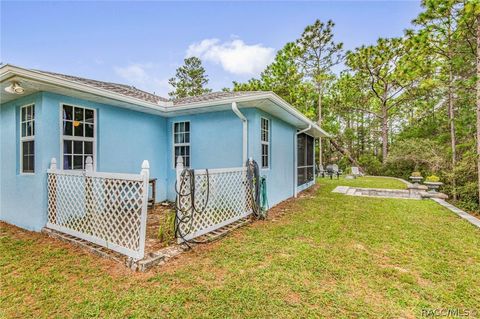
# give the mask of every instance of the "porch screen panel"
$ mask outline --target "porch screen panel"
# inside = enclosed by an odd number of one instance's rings
[[[298,181],[297,185],[299,186],[311,181],[313,181],[314,175],[314,160],[313,156],[314,152],[314,138],[306,134],[299,134],[297,138],[297,167]]]

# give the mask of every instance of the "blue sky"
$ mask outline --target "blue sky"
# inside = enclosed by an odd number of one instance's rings
[[[325,21],[331,19],[336,23],[335,40],[343,42],[346,49],[352,49],[363,44],[373,44],[378,37],[400,36],[420,11],[420,1],[342,1],[292,2],[81,2],[18,2],[0,1],[0,61],[26,67],[134,85],[139,88],[165,96],[169,90],[167,82],[188,54],[194,54],[201,57],[210,80],[209,86],[215,90],[231,86],[232,81],[244,81],[257,75],[284,44],[299,37],[305,26],[318,18]]]

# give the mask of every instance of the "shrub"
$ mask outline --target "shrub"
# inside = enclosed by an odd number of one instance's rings
[[[375,156],[370,154],[364,154],[359,157],[358,162],[360,166],[364,169],[366,174],[373,175],[382,175],[382,164],[379,159]]]
[[[392,145],[391,150],[387,158],[387,169],[394,175],[403,175],[406,173],[413,171],[438,172],[441,168],[445,166],[445,155],[442,147],[434,141],[426,139],[413,138],[411,139],[399,141]]]
[[[422,174],[420,172],[416,171],[414,172],[412,172],[411,176],[414,177],[422,177]]]
[[[431,175],[427,177],[426,180],[428,182],[439,182],[440,180],[441,179],[437,176],[435,175]]]

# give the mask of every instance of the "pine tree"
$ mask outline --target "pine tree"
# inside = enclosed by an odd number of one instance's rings
[[[175,77],[169,79],[169,83],[175,90],[168,94],[175,99],[191,96],[196,96],[211,92],[211,89],[205,88],[209,81],[205,72],[205,70],[200,59],[196,57],[190,57],[185,59],[184,60],[184,65],[178,68],[177,68]]]
[[[326,24],[317,19],[312,25],[307,26],[302,34],[301,38],[295,41],[300,51],[298,60],[301,68],[305,74],[314,84],[318,96],[317,115],[318,117],[317,122],[320,127],[322,124],[322,96],[326,80],[330,78],[331,68],[341,62],[343,55],[342,51],[343,43],[335,43],[333,40],[333,30],[334,24],[332,20],[328,20]],[[323,152],[321,139],[319,139],[319,164],[322,165],[322,158]]]

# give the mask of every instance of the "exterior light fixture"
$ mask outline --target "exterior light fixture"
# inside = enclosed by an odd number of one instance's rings
[[[23,94],[25,90],[24,90],[23,86],[22,88],[18,82],[12,82],[9,86],[5,87],[5,91],[12,94]]]

